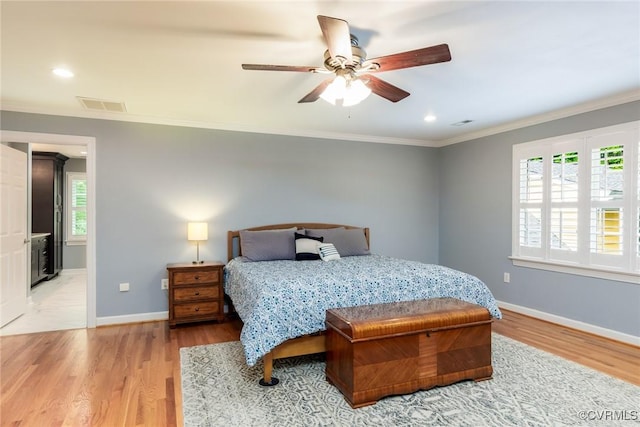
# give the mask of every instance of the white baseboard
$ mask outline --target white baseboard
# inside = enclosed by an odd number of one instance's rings
[[[640,347],[640,337],[605,328],[579,321],[533,309],[497,300],[499,307],[536,318],[586,332],[605,337]],[[168,320],[168,311],[161,312],[141,313],[137,314],[116,316],[98,317],[96,321],[97,326],[101,326],[121,324],[164,320]]]
[[[135,323],[164,320],[168,320],[168,311],[164,311],[160,312],[142,313],[136,314],[116,316],[98,317],[96,321],[97,326],[116,325],[118,324]]]
[[[565,326],[626,343],[640,347],[640,337],[605,328],[598,326],[575,320],[556,315],[525,307],[497,300],[499,307],[536,318]]]

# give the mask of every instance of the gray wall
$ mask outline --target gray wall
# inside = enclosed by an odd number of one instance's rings
[[[154,312],[167,310],[167,294],[159,288],[167,263],[193,260],[196,248],[185,239],[187,220],[206,220],[209,224],[209,240],[201,246],[201,258],[226,260],[226,231],[250,226],[297,221],[332,222],[371,227],[371,242],[373,252],[428,262],[438,262],[438,150],[429,148],[280,136],[7,112],[2,112],[0,119],[5,130],[96,136],[97,272],[97,316],[101,317]],[[131,291],[123,293],[118,291],[119,282],[130,282]]]
[[[513,266],[507,257],[511,254],[511,237],[512,145],[520,143],[622,123],[640,119],[640,102],[634,102],[458,144],[442,148],[439,153],[442,166],[440,173],[440,233],[439,254],[441,263],[476,275],[488,285],[499,300],[633,335],[640,336],[640,285],[551,272]],[[507,284],[503,282],[503,272],[511,273],[511,282]]]
[[[438,149],[291,137],[2,112],[2,129],[93,136],[97,138],[97,311],[99,317],[167,310],[166,293],[160,290],[160,279],[165,277],[165,263],[192,260],[196,249],[185,240],[187,220],[208,220],[210,239],[201,247],[202,258],[226,260],[226,231],[255,225],[294,221],[319,221],[371,226],[373,252],[429,262],[437,262],[479,276],[500,300],[640,337],[640,285],[513,267],[507,257],[511,254],[511,151],[514,144],[640,119],[640,103],[635,102]],[[118,293],[119,282],[131,282],[131,292]],[[511,272],[511,284],[502,283],[503,272]]]
[[[65,243],[63,250],[63,269],[82,269],[86,268],[86,244],[81,244],[69,245]],[[66,172],[86,172],[86,159],[72,158],[65,162],[64,168],[65,176],[65,199],[68,195],[66,193]]]

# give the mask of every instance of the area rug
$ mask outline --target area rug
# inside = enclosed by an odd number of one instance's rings
[[[184,426],[470,426],[553,426],[574,425],[587,426],[640,425],[640,387],[622,381],[494,333],[493,338],[493,379],[481,382],[465,381],[449,386],[381,399],[377,404],[353,410],[346,402],[340,392],[326,381],[323,355],[308,356],[279,360],[274,362],[274,375],[280,379],[280,384],[274,387],[261,387],[256,383],[261,377],[262,365],[247,367],[240,342],[181,348],[181,372],[183,396]]]

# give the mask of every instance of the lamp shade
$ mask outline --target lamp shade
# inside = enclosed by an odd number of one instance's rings
[[[189,222],[188,225],[188,237],[187,235],[189,241],[204,241],[208,240],[208,224],[204,222]]]
[[[327,87],[319,97],[333,105],[341,105],[346,107],[356,105],[368,97],[372,92],[370,88],[365,85],[363,81],[357,78],[353,77],[346,79],[342,75],[338,75]]]

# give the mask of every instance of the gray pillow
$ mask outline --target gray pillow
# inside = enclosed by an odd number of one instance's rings
[[[295,228],[281,230],[255,231],[240,230],[240,243],[242,255],[246,258],[251,261],[288,260],[294,260],[296,255],[294,234]]]
[[[366,255],[370,255],[370,252],[363,229],[361,228],[347,229],[341,226],[340,228],[324,229],[306,229],[306,235],[313,237],[324,237],[324,243],[332,243],[335,247],[341,257]]]

